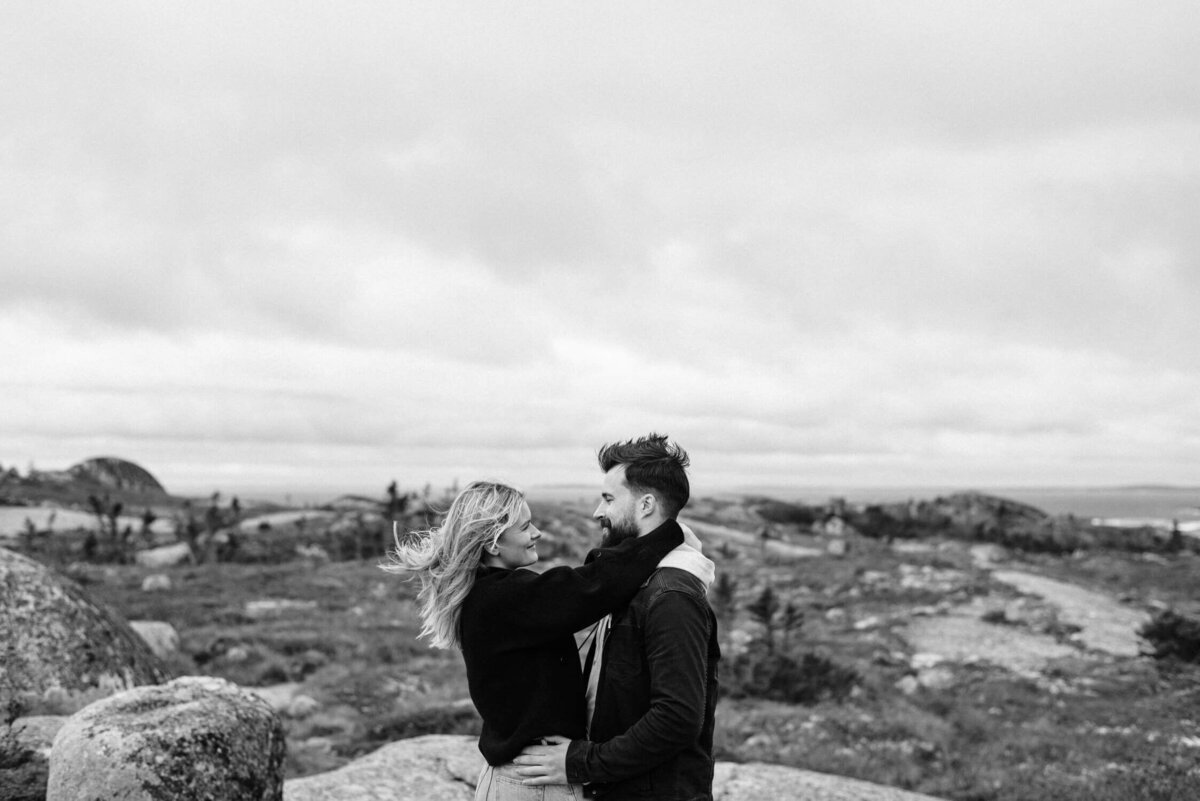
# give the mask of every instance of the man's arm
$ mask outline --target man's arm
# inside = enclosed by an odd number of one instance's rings
[[[565,762],[567,776],[573,782],[615,782],[646,772],[675,754],[696,738],[704,725],[707,693],[707,653],[711,622],[704,601],[684,592],[668,590],[655,599],[648,608],[644,631],[644,644],[650,676],[650,703],[648,711],[624,733],[600,744],[578,739],[570,743]]]

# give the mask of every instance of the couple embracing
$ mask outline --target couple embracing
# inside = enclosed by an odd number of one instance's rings
[[[539,533],[522,492],[502,484],[475,481],[453,501],[442,525],[415,541],[397,544],[386,570],[417,575],[423,631],[435,647],[462,649],[471,698],[483,721],[479,747],[487,761],[477,785],[476,801],[515,799],[659,799],[665,801],[712,801],[712,748],[719,654],[715,617],[705,597],[714,576],[713,563],[702,555],[699,540],[675,519],[690,497],[687,453],[658,434],[601,447],[597,458],[604,475],[595,517],[603,530],[603,540],[580,567],[559,566],[540,573],[524,569],[536,562]],[[576,632],[588,633],[578,646]]]

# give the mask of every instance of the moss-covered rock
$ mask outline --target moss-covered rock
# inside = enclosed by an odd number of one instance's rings
[[[83,799],[119,799],[123,801],[277,801],[282,798],[285,742],[281,721],[266,702],[229,681],[210,677],[183,677],[163,685],[134,688],[94,703],[72,716],[56,736],[50,762],[46,801],[79,801]]]
[[[80,586],[38,563],[0,547],[0,711],[6,712],[6,722],[24,714],[44,712],[72,712],[97,698],[136,686],[158,683],[170,678],[167,668],[122,618],[95,602]]]

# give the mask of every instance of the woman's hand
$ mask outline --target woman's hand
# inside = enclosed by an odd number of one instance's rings
[[[567,784],[566,767],[567,752],[570,742],[569,738],[553,735],[542,739],[543,744],[527,746],[512,762],[519,767],[515,772],[522,777],[522,785],[533,785]]]

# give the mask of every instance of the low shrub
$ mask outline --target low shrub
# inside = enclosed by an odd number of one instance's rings
[[[768,522],[779,524],[794,524],[807,527],[820,518],[822,509],[765,498],[763,499],[754,499],[748,502],[759,517]]]
[[[751,648],[734,659],[722,689],[732,698],[754,697],[796,704],[812,705],[826,699],[843,700],[860,680],[857,672],[816,653],[804,653],[798,659],[789,654],[769,651],[764,648]]]
[[[1157,614],[1139,630],[1139,634],[1153,645],[1153,655],[1160,660],[1174,658],[1185,662],[1200,663],[1200,621],[1183,616],[1171,609],[1167,609]]]

